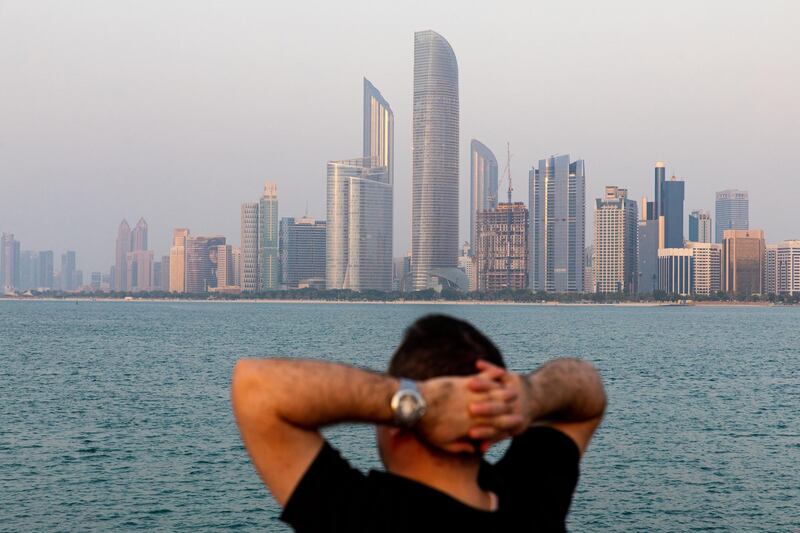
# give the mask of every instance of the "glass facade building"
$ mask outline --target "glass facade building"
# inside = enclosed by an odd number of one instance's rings
[[[258,291],[258,222],[259,204],[255,202],[242,203],[240,220],[241,228],[240,240],[241,252],[240,275],[241,291]]]
[[[529,176],[530,242],[529,283],[532,290],[551,292],[579,292],[583,289],[584,275],[585,226],[585,173],[583,159],[570,163],[569,155],[562,155],[540,160],[537,168],[531,169]]]
[[[496,209],[498,204],[498,166],[496,158],[492,151],[478,140],[473,139],[470,144],[470,245],[472,249],[471,254],[475,255],[477,251],[477,231],[478,215],[480,211]]]
[[[18,288],[20,284],[20,242],[14,239],[14,234],[7,233],[3,233],[0,239],[0,288],[5,292],[9,292]]]
[[[127,259],[127,255],[131,250],[131,230],[127,220],[123,220],[119,225],[116,243],[115,265],[113,285],[114,290],[119,291],[127,291],[129,286],[128,282]]]
[[[684,207],[685,185],[683,181],[676,180],[674,176],[669,180],[664,182],[661,193],[662,213],[665,226],[664,231],[665,247],[670,248],[679,248],[684,246]]]
[[[277,187],[275,183],[267,181],[264,186],[264,192],[259,202],[258,223],[258,290],[262,291],[279,289],[279,229],[278,206]]]
[[[669,294],[686,295],[690,295],[694,293],[694,255],[692,250],[688,248],[663,248],[658,251],[659,271],[659,289]]]
[[[691,242],[708,243],[712,243],[712,223],[710,213],[703,210],[695,210],[690,213],[689,218],[689,231],[688,240]]]
[[[203,293],[217,286],[218,246],[226,244],[226,239],[222,236],[187,236],[185,241],[186,257],[186,284],[185,292],[192,294]]]
[[[185,278],[186,270],[186,240],[190,234],[188,228],[177,228],[173,230],[173,239],[169,257],[169,279],[168,286],[170,292],[181,293],[186,292]]]
[[[423,290],[439,283],[432,278],[437,270],[457,268],[459,241],[458,215],[459,207],[459,94],[457,61],[451,46],[442,36],[431,30],[414,33],[414,60],[412,141],[412,290]]]
[[[748,297],[754,294],[760,294],[764,291],[762,285],[764,271],[765,249],[764,234],[762,230],[725,230],[723,234],[722,279],[722,290],[731,294]]]
[[[388,182],[387,167],[372,167],[370,159],[358,158],[357,159],[328,162],[327,175],[326,287],[330,289],[375,290],[390,291],[392,278],[392,185]]]
[[[280,228],[281,287],[289,289],[298,288],[301,282],[312,280],[320,280],[323,284],[326,276],[326,222],[304,217],[299,219],[289,218],[281,218]]]
[[[393,153],[394,145],[393,141],[394,135],[394,116],[389,104],[374,85],[364,77],[363,148],[363,157],[369,160],[372,166],[386,167],[387,179],[390,184],[394,184],[394,160]]]
[[[715,242],[722,244],[725,230],[745,230],[749,229],[749,195],[747,191],[732,189],[716,192],[716,200],[715,213],[716,221]]]

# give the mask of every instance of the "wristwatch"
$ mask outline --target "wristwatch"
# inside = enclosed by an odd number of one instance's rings
[[[416,382],[405,378],[401,378],[399,388],[392,398],[390,405],[394,418],[395,424],[402,427],[409,428],[413,427],[422,417],[425,413],[427,406],[426,402],[419,390]]]

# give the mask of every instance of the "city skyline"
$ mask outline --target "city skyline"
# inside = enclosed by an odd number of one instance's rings
[[[796,238],[790,199],[800,194],[800,184],[791,181],[791,151],[800,134],[789,126],[797,116],[798,73],[784,68],[795,40],[785,12],[798,7],[754,6],[717,18],[715,7],[676,3],[655,12],[636,5],[628,6],[626,23],[612,19],[602,28],[566,6],[499,6],[491,12],[451,20],[457,5],[446,3],[415,10],[387,6],[368,34],[382,36],[367,49],[327,27],[318,27],[327,40],[301,41],[293,32],[303,20],[299,7],[277,14],[280,27],[263,37],[262,10],[243,10],[248,19],[226,8],[196,9],[183,5],[190,17],[178,36],[191,47],[177,49],[174,30],[159,9],[143,7],[155,40],[132,47],[134,28],[111,3],[61,17],[57,5],[45,16],[36,5],[10,2],[4,10],[2,39],[10,39],[0,53],[0,64],[9,75],[0,131],[0,175],[5,189],[0,198],[0,230],[14,233],[31,250],[75,250],[85,271],[105,270],[115,235],[105,228],[125,217],[144,216],[151,225],[150,241],[157,255],[165,253],[173,226],[186,225],[204,233],[238,234],[239,216],[219,206],[236,205],[266,178],[279,183],[286,214],[324,216],[325,161],[358,152],[361,77],[368,74],[392,104],[396,117],[394,247],[397,256],[410,248],[412,32],[430,27],[447,38],[459,57],[461,109],[459,241],[465,240],[468,228],[468,139],[475,137],[496,150],[511,141],[517,175],[547,154],[574,153],[587,160],[587,195],[598,196],[609,181],[628,187],[632,199],[651,192],[647,180],[653,160],[666,159],[669,173],[687,181],[686,212],[701,208],[713,212],[713,192],[733,187],[751,191],[751,219],[774,240]],[[510,19],[532,17],[550,22],[537,33],[517,25],[507,32],[475,32],[475,28],[499,29]],[[341,80],[326,86],[323,106],[312,90],[308,75]],[[336,8],[321,8],[330,21],[345,20],[358,10],[347,3]],[[43,61],[38,71],[27,68],[13,49],[35,53]],[[680,40],[642,38],[656,19],[664,34],[681,34]],[[295,60],[289,65],[270,51],[297,45]],[[527,198],[526,180],[518,180],[514,200]],[[568,42],[553,37],[568,27],[578,36]],[[270,83],[260,72],[281,73],[282,84]],[[25,26],[39,28],[47,39],[19,32]],[[65,204],[73,206],[69,224],[62,224]],[[546,84],[537,82],[541,71],[553,71]],[[223,48],[209,34],[227,36]],[[618,44],[635,42],[636,55]],[[134,72],[124,66],[133,61],[141,67]],[[39,209],[56,216],[35,216]]]

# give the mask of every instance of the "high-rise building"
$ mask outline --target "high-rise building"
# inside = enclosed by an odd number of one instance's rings
[[[129,290],[129,284],[127,266],[127,255],[131,250],[131,230],[127,220],[123,219],[119,226],[116,242],[116,247],[114,279],[113,288],[117,291],[125,291]]]
[[[326,222],[304,217],[297,219],[289,217],[281,219],[280,236],[281,284],[282,288],[293,289],[298,288],[302,282],[308,283],[308,280],[318,280],[313,283],[324,285],[326,274]]]
[[[361,159],[330,161],[327,166],[327,200],[326,285],[327,289],[378,290],[391,291],[392,239],[392,186],[388,181],[385,167],[372,167],[369,160]]]
[[[91,272],[90,277],[90,285],[93,290],[96,291],[100,290],[102,285],[102,276],[101,272]]]
[[[240,268],[241,290],[250,292],[258,290],[258,285],[259,273],[258,269],[259,215],[259,204],[255,202],[242,203],[241,210],[241,239],[240,243],[241,253],[241,263]]]
[[[714,244],[707,242],[690,242],[687,243],[687,248],[692,250],[693,262],[693,267],[694,293],[700,295],[713,295],[720,291],[721,262],[722,246],[718,244]]]
[[[637,283],[637,291],[642,294],[651,294],[658,289],[658,260],[659,238],[659,220],[639,220],[638,225]]]
[[[47,289],[54,289],[54,255],[52,250],[39,251],[39,279],[36,285],[40,288]]]
[[[161,270],[160,285],[158,285],[158,289],[164,292],[169,292],[170,288],[170,276],[171,272],[170,263],[170,255],[164,255],[161,259]]]
[[[765,248],[764,234],[763,230],[725,230],[723,234],[722,278],[722,290],[730,294],[748,297],[754,294],[760,294],[764,291],[762,285],[764,270]]]
[[[527,275],[528,271],[528,211],[523,202],[499,203],[496,209],[482,210],[477,211],[477,234],[476,238],[477,252],[476,256],[477,268],[477,290],[487,292],[495,292],[505,289],[523,289],[528,287]]]
[[[480,211],[496,209],[498,201],[498,166],[496,158],[490,149],[474,138],[470,144],[470,242],[473,256],[477,251],[477,215]]]
[[[590,293],[594,291],[595,280],[594,271],[594,245],[590,245],[585,248],[584,259],[584,282],[582,291],[586,293]]]
[[[789,240],[767,246],[765,254],[765,292],[791,296],[800,294],[800,240]]]
[[[392,279],[392,291],[408,292],[410,290],[411,262],[411,258],[410,253],[404,256],[393,258]]]
[[[394,135],[394,116],[391,107],[374,85],[364,77],[363,150],[363,157],[371,162],[372,167],[385,167],[387,171],[387,180],[389,184],[394,184],[394,159],[393,155],[394,145],[393,141]]]
[[[242,255],[240,246],[233,246],[231,255],[233,268],[233,284],[241,289],[241,281]]]
[[[708,243],[712,243],[712,222],[710,214],[706,211],[702,210],[694,210],[689,215],[689,236],[688,240],[691,242]]]
[[[603,198],[596,199],[594,217],[595,246],[593,263],[595,282],[595,293],[623,293],[631,294],[636,292],[637,274],[637,252],[638,208],[636,202],[627,198],[627,190],[613,186],[606,186]]]
[[[258,268],[259,280],[258,287],[259,291],[265,291],[278,289],[279,281],[279,228],[278,207],[277,186],[274,182],[266,181],[264,187],[264,192],[259,202],[258,221]]]
[[[683,181],[677,180],[674,175],[670,180],[664,182],[662,189],[661,196],[662,210],[661,215],[664,216],[664,232],[665,246],[668,248],[679,248],[684,246],[684,207],[685,185]]]
[[[186,236],[185,241],[185,280],[185,292],[193,294],[208,292],[212,288],[217,287],[218,246],[226,244],[224,236]]]
[[[11,292],[19,288],[20,282],[19,276],[20,272],[20,242],[14,239],[14,234],[7,233],[3,233],[0,239],[0,289],[4,292]]]
[[[226,244],[216,246],[216,287],[222,289],[227,289],[236,287],[234,277],[233,246]]]
[[[414,34],[414,66],[412,162],[412,277],[414,290],[424,290],[436,284],[432,278],[438,269],[457,269],[459,237],[458,223],[459,195],[459,96],[457,59],[449,43],[436,32],[425,30]]]
[[[694,254],[692,250],[688,248],[662,248],[658,250],[659,272],[659,289],[669,294],[686,295],[690,295],[694,293]]]
[[[152,250],[134,250],[127,254],[128,289],[128,291],[149,291],[153,289],[153,278],[152,280],[154,254]]]
[[[664,215],[663,200],[663,186],[666,180],[666,167],[664,162],[659,161],[655,163],[654,176],[654,190],[655,196],[653,204],[654,211],[652,219],[657,220],[660,216]]]
[[[186,241],[189,236],[189,229],[185,228],[176,228],[173,232],[173,236],[172,245],[170,249],[169,264],[169,291],[175,293],[182,293],[187,292],[186,285]]]
[[[468,291],[478,291],[477,268],[476,258],[472,252],[472,248],[469,242],[464,242],[461,248],[461,253],[458,259],[458,268],[464,272],[468,280]]]
[[[162,271],[163,267],[163,263],[160,261],[153,261],[152,266],[151,286],[151,290],[156,291],[160,291],[162,286],[163,273]]]
[[[66,291],[74,291],[78,286],[76,276],[76,253],[73,251],[68,251],[61,255],[61,268],[60,272],[61,290]]]
[[[38,279],[39,275],[38,270],[39,265],[37,252],[28,250],[23,250],[20,252],[19,263],[19,290],[23,291],[37,288]]]
[[[537,168],[530,169],[529,177],[530,241],[529,284],[534,291],[557,292],[578,292],[582,290],[584,279],[585,229],[585,173],[583,159],[570,163],[569,155],[562,155],[540,160]]]
[[[749,196],[747,191],[733,189],[716,192],[716,210],[715,214],[716,220],[715,242],[722,244],[725,230],[745,230],[749,229]]]
[[[131,234],[131,251],[142,251],[148,249],[148,225],[144,218],[140,218]]]

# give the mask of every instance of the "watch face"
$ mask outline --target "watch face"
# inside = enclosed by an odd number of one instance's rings
[[[398,407],[398,414],[403,419],[408,419],[413,417],[416,413],[419,404],[415,394],[404,394],[399,398]]]

